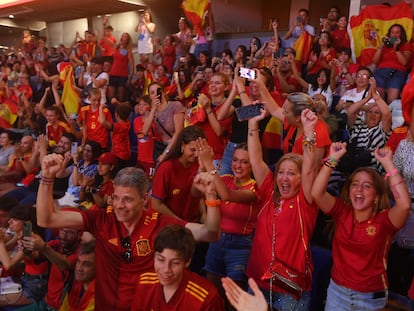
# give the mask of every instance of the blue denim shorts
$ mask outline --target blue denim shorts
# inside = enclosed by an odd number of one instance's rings
[[[407,79],[407,73],[406,71],[402,71],[391,68],[377,68],[374,72],[374,77],[376,81],[377,87],[385,89],[393,88],[401,90],[405,84],[405,83]]]
[[[385,307],[388,299],[388,291],[372,292],[361,292],[355,291],[337,284],[331,279],[329,285],[327,294],[327,298],[325,308],[326,311],[337,310],[379,310]]]
[[[245,272],[250,253],[253,238],[253,234],[249,235],[239,235],[235,234],[221,233],[219,240],[210,244],[206,258],[206,263],[204,269],[206,271],[221,276],[227,276],[236,281],[246,281],[247,279]]]
[[[114,87],[125,87],[128,79],[128,77],[114,76],[109,76],[109,80],[108,85]]]
[[[34,301],[38,301],[42,300],[45,296],[47,292],[48,280],[48,276],[47,274],[43,275],[34,275],[24,274],[21,279],[22,282],[23,292],[27,297],[34,300]]]

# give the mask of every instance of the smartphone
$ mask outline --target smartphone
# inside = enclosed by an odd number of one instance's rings
[[[261,109],[263,109],[263,104],[259,103],[257,104],[239,107],[235,109],[236,115],[238,119],[238,121],[244,121],[261,114]]]
[[[23,225],[23,237],[30,237],[32,234],[32,223],[30,222],[24,222]]]
[[[239,76],[240,76],[247,79],[253,79],[253,80],[257,78],[256,73],[257,72],[253,69],[251,69],[244,67],[240,67],[238,72]]]
[[[76,142],[72,142],[71,147],[71,154],[72,156],[76,154],[78,151],[78,143]]]
[[[157,88],[157,95],[159,99],[161,99],[162,93],[162,89],[161,88]]]
[[[296,20],[297,20],[298,23],[303,23],[303,20],[301,16],[297,16]]]

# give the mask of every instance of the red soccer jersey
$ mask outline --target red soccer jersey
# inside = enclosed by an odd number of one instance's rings
[[[336,58],[336,51],[332,48],[329,49],[329,50],[324,53],[325,52],[320,52],[320,54],[313,66],[309,71],[308,69],[308,74],[316,74],[320,69],[324,68],[321,61],[325,61],[328,65],[332,59]],[[314,55],[314,52],[311,52],[311,55]]]
[[[223,120],[218,121],[224,130],[223,135],[217,136],[212,127],[207,117],[205,122],[199,124],[200,127],[204,132],[207,139],[208,143],[212,148],[214,153],[214,160],[218,160],[222,159],[225,147],[229,138],[231,134],[232,124],[232,117],[227,118]],[[213,109],[213,113],[217,114],[215,113],[221,108],[221,104]]]
[[[255,229],[256,225],[257,215],[262,205],[258,201],[250,203],[242,203],[227,201],[222,201],[220,206],[221,214],[221,222],[220,226],[222,232],[234,234],[247,235],[251,233]],[[251,190],[252,192],[256,192],[256,182],[252,179],[240,185],[235,185],[234,175],[223,175],[221,177],[223,181],[230,190]]]
[[[282,201],[281,207],[277,208],[275,217],[274,190],[274,176],[270,171],[259,189],[258,193],[264,205],[258,216],[256,228],[246,274],[257,282],[261,288],[269,290],[270,286],[269,281],[265,281],[261,279],[267,271],[272,260],[272,245],[274,244],[275,256],[281,261],[287,264],[298,271],[304,272],[306,264],[307,258],[310,265],[312,265],[310,248],[309,243],[315,227],[318,210],[316,206],[307,202],[301,187],[299,192],[295,197],[288,199]],[[282,289],[277,287],[273,281],[273,292],[286,292]],[[311,274],[309,271],[308,287],[304,289],[308,292],[311,288]],[[300,215],[302,217],[303,229],[303,240],[302,240]],[[273,243],[273,221],[276,232],[276,236]],[[307,246],[307,254],[305,250],[304,241]],[[298,208],[300,203],[300,214]]]
[[[139,116],[134,119],[134,132],[137,136],[138,146],[137,160],[141,162],[148,163],[154,163],[153,159],[154,137],[154,133],[156,133],[156,127],[154,122],[152,123],[151,128],[147,135],[142,134],[143,124],[144,126],[144,120],[142,116]]]
[[[390,147],[393,153],[394,154],[401,140],[407,138],[408,132],[408,128],[407,126],[404,126],[396,128],[392,131],[391,135],[386,144],[387,147]]]
[[[96,43],[95,41],[91,41],[87,42],[88,41],[82,41],[80,45],[80,55],[82,56],[86,54],[91,57],[94,57],[96,53]]]
[[[387,48],[389,47],[384,47],[382,50],[382,56],[380,61],[377,66],[377,68],[391,68],[402,71],[405,71],[410,68],[409,65],[411,64],[403,65],[402,65],[398,59],[397,54],[397,53],[393,47]],[[410,51],[411,53],[411,48],[410,44],[406,43],[405,43],[400,46],[399,51],[403,52],[407,52]]]
[[[96,141],[100,144],[102,148],[106,148],[108,143],[108,130],[104,127],[102,125],[99,121],[99,109],[92,111],[91,106],[89,105],[81,108],[81,112],[79,115],[79,121],[81,121],[86,128],[86,140],[92,140]],[[112,117],[110,112],[107,108],[103,108],[103,112],[105,116],[105,120],[111,123],[113,122]]]
[[[316,139],[316,148],[325,148],[325,156],[328,152],[331,144],[331,140],[330,140],[328,128],[325,122],[319,119],[315,127]],[[283,142],[283,153],[289,153],[289,144],[291,144],[293,139],[295,139],[293,136],[295,132],[296,128],[292,126],[288,129],[288,132]],[[296,138],[293,144],[291,152],[298,154],[303,154],[303,146],[302,142],[303,142],[304,135],[300,135],[302,136]]]
[[[333,267],[331,274],[333,280],[338,284],[356,291],[363,292],[371,292],[382,291],[388,288],[388,281],[386,272],[389,249],[394,236],[397,230],[391,222],[388,215],[389,209],[374,215],[369,219],[359,223],[355,218],[352,207],[346,205],[342,200],[337,198],[334,206],[329,215],[333,217],[336,225],[332,248]]]
[[[123,122],[117,121],[119,122],[114,123],[113,127],[112,140],[112,151],[115,155],[117,157],[123,160],[128,161],[130,158],[131,151],[130,144],[129,134],[130,128],[130,121]]]
[[[55,264],[51,264],[49,275],[48,288],[45,298],[46,303],[51,307],[52,307],[58,310],[61,304],[61,299],[62,291],[66,281],[67,283],[70,271],[69,270],[63,271],[58,268]],[[74,267],[77,260],[77,256],[78,248],[73,251],[69,253],[64,254],[59,240],[53,240],[48,242],[48,246],[55,250],[57,252],[65,255],[67,260],[70,262],[72,267]]]
[[[46,126],[46,134],[49,140],[49,144],[54,145],[56,145],[59,141],[63,133],[71,131],[68,125],[64,122],[60,121],[59,120],[55,126],[49,123]]]
[[[101,38],[100,43],[101,49],[101,56],[112,56],[114,53],[115,49],[116,39],[114,36],[109,36],[111,37],[105,37]],[[108,40],[113,43],[113,46],[107,41]]]
[[[141,217],[130,236],[131,254],[131,262],[127,262],[122,258],[127,249],[122,246],[122,239],[128,237],[128,233],[123,224],[118,222],[111,208],[106,209],[81,211],[85,230],[90,232],[95,236],[96,276],[96,297],[100,297],[96,301],[96,310],[129,311],[132,303],[139,274],[144,272],[153,270],[153,256],[154,240],[159,231],[166,226],[172,224],[179,224],[184,226],[186,222],[156,213],[143,210]]]
[[[184,167],[178,159],[171,159],[161,163],[158,168],[154,176],[151,196],[160,200],[172,211],[179,217],[185,220],[193,222],[199,222],[200,218],[200,213],[199,204],[200,198],[192,196],[191,191],[193,180],[197,173],[198,169],[198,162],[188,168]]]
[[[184,310],[205,311],[220,311],[224,310],[224,303],[218,292],[216,287],[207,280],[193,272],[185,270],[183,276],[180,286],[168,302],[164,301],[163,286],[161,285],[155,272],[151,272],[143,273],[139,279],[134,302],[131,311],[180,311]]]

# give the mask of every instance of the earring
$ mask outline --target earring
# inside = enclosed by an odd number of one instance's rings
[[[184,150],[182,149],[184,148],[181,148],[181,152],[182,154]]]

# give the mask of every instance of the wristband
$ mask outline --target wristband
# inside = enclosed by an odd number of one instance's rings
[[[394,176],[399,173],[398,169],[397,168],[393,168],[393,169],[386,173],[384,177],[385,181],[386,180],[389,178]]]
[[[335,169],[338,164],[338,161],[331,156],[328,157],[322,160],[322,164],[329,168]]]
[[[239,95],[246,94],[246,91],[244,90],[240,92],[239,91]]]
[[[215,200],[205,200],[205,205],[209,207],[217,207],[221,204],[221,200],[219,199]]]

